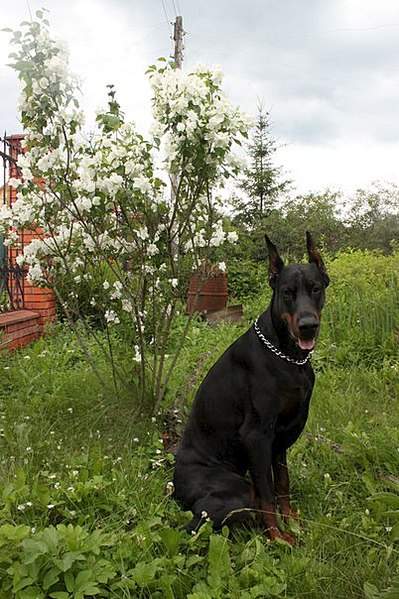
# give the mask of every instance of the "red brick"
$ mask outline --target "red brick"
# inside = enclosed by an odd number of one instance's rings
[[[39,335],[41,331],[41,327],[40,327],[39,323],[36,323],[31,326],[17,330],[14,331],[10,333],[6,332],[5,339],[11,341],[35,334]]]

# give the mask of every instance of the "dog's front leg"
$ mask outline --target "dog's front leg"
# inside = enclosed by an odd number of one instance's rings
[[[286,454],[286,450],[284,449],[273,455],[272,461],[274,480],[274,487],[276,498],[280,508],[281,514],[286,523],[291,518],[298,519],[298,514],[291,506],[290,501],[289,478]]]
[[[258,501],[261,511],[266,533],[271,540],[282,539],[293,545],[294,540],[291,534],[280,531],[277,524],[275,500],[273,488],[272,467],[272,440],[265,436],[264,432],[253,430],[247,433],[243,440],[247,453],[249,461],[249,468]]]

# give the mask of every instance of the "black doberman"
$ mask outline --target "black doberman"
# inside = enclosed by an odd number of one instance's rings
[[[266,237],[269,256],[269,283],[273,290],[270,305],[251,328],[231,345],[212,367],[197,392],[190,417],[177,452],[174,477],[174,496],[184,508],[193,512],[194,516],[188,527],[189,531],[196,530],[208,515],[216,529],[220,529],[223,524],[246,520],[251,510],[259,510],[269,539],[281,538],[292,544],[295,537],[278,529],[276,514],[276,500],[285,521],[296,515],[290,504],[286,451],[297,439],[305,426],[314,382],[314,373],[309,360],[319,331],[321,313],[329,280],[323,261],[313,242],[311,235],[306,232],[309,264],[294,264],[285,266],[274,244]]]

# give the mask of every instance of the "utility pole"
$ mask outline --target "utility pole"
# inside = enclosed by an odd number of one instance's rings
[[[174,61],[177,69],[181,69],[183,61],[183,47],[184,49],[183,40],[184,31],[183,28],[183,21],[182,16],[176,16],[176,19],[174,23],[174,33],[173,38],[175,43],[174,50]]]

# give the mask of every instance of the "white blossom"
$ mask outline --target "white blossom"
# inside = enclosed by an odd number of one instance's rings
[[[234,232],[228,232],[227,235],[227,241],[231,242],[233,243],[238,241],[238,237],[237,233],[233,231]]]
[[[106,310],[105,314],[104,315],[106,322],[110,324],[119,324],[120,322],[119,318],[114,310]]]
[[[219,262],[218,265],[218,269],[223,272],[226,272],[226,263],[224,262]]]

